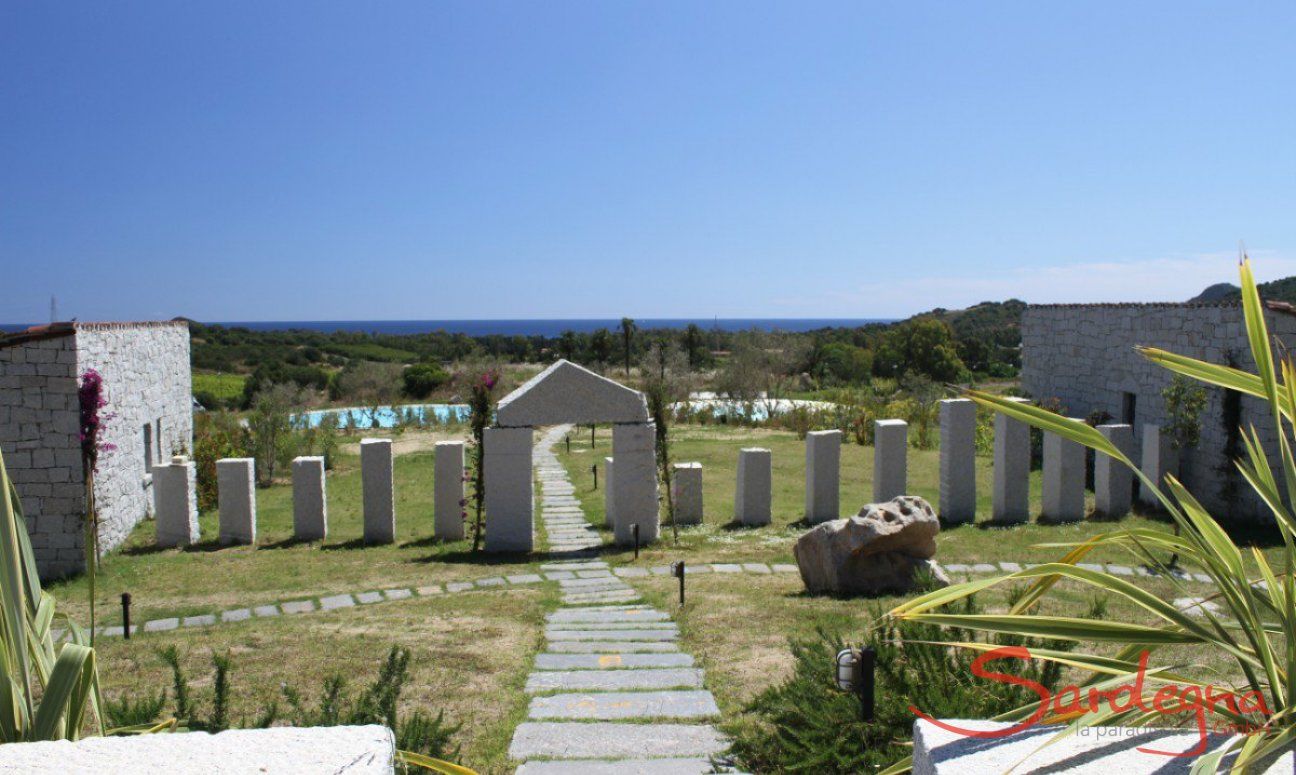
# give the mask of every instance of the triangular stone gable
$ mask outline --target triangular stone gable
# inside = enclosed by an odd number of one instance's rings
[[[582,424],[603,423],[644,423],[648,421],[647,405],[643,394],[566,360],[559,360],[501,400],[497,408],[497,424],[502,427],[541,426],[568,423]]]

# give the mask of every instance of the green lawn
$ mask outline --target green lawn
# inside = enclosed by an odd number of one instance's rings
[[[209,393],[221,402],[228,402],[241,399],[247,377],[241,374],[217,373],[205,373],[195,372],[192,376],[192,389],[195,394],[204,393]]]

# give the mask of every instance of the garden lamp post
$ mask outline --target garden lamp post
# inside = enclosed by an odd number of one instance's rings
[[[844,649],[836,655],[836,681],[838,688],[843,691],[855,693],[859,698],[862,721],[872,721],[874,717],[876,651],[867,645],[857,649],[853,648]]]

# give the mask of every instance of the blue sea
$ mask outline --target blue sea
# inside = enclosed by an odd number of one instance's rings
[[[619,319],[408,320],[330,321],[226,321],[211,323],[227,327],[242,327],[258,331],[302,329],[326,332],[340,331],[405,335],[441,331],[475,336],[510,335],[555,337],[568,330],[584,334],[601,328],[616,331],[621,323]],[[704,330],[743,331],[748,330],[802,332],[831,327],[857,327],[872,323],[894,322],[890,319],[812,318],[647,318],[635,320],[639,329],[682,329],[694,323]],[[0,331],[17,331],[26,328],[27,324],[0,324]]]

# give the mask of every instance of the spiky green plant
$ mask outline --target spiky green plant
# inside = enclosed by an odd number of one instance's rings
[[[1085,645],[1115,644],[1114,654],[1031,650],[1034,658],[1059,662],[1087,673],[1085,685],[1103,691],[1129,685],[1138,671],[1140,655],[1149,653],[1145,683],[1208,690],[1200,669],[1164,654],[1165,646],[1200,647],[1224,656],[1235,664],[1242,681],[1232,689],[1239,695],[1254,692],[1265,699],[1263,712],[1219,702],[1208,703],[1206,724],[1224,723],[1250,730],[1251,734],[1232,737],[1194,760],[1193,773],[1215,773],[1227,756],[1236,756],[1228,766],[1235,772],[1245,772],[1253,763],[1296,742],[1296,512],[1296,459],[1293,455],[1293,435],[1296,431],[1296,369],[1290,355],[1275,359],[1250,263],[1243,255],[1240,267],[1246,333],[1257,368],[1255,374],[1151,348],[1138,348],[1149,361],[1201,382],[1265,400],[1277,430],[1281,470],[1275,475],[1255,427],[1241,430],[1246,456],[1236,461],[1239,472],[1270,510],[1283,539],[1283,568],[1275,570],[1258,548],[1246,553],[1173,475],[1164,482],[1152,482],[1120,450],[1090,426],[1029,405],[971,390],[968,397],[1001,413],[1096,450],[1129,467],[1157,496],[1178,529],[1174,533],[1146,528],[1128,528],[1097,535],[1080,544],[1059,545],[1070,549],[1060,560],[1003,576],[973,581],[919,596],[891,610],[890,617],[1015,637],[1053,638]],[[1151,567],[1165,569],[1160,557],[1170,554],[1208,574],[1218,590],[1211,599],[1219,608],[1191,615],[1126,578],[1077,566],[1087,554],[1101,547],[1123,547]],[[1065,579],[1126,600],[1147,614],[1144,622],[1041,615],[1037,606],[1055,585]],[[1072,734],[1087,726],[1109,724],[1147,726],[1168,724],[1162,713],[1100,705],[1098,712],[1047,717],[1042,722],[1067,722],[1058,736]],[[958,614],[942,610],[947,605],[984,589],[1024,579],[1033,583],[1005,614]],[[1037,703],[998,717],[1003,720],[1027,719],[1037,708]],[[993,647],[969,641],[952,645],[983,651]],[[1169,581],[1182,588],[1182,580],[1170,574]],[[903,761],[893,771],[905,770]]]
[[[87,645],[84,632],[62,614],[55,613],[55,599],[42,589],[16,489],[8,476],[0,454],[0,598],[0,722],[0,743],[65,739],[74,740],[80,738],[88,707],[100,734],[103,730],[99,706],[99,690],[94,650]],[[56,647],[50,630],[56,620],[71,633],[71,641]]]

